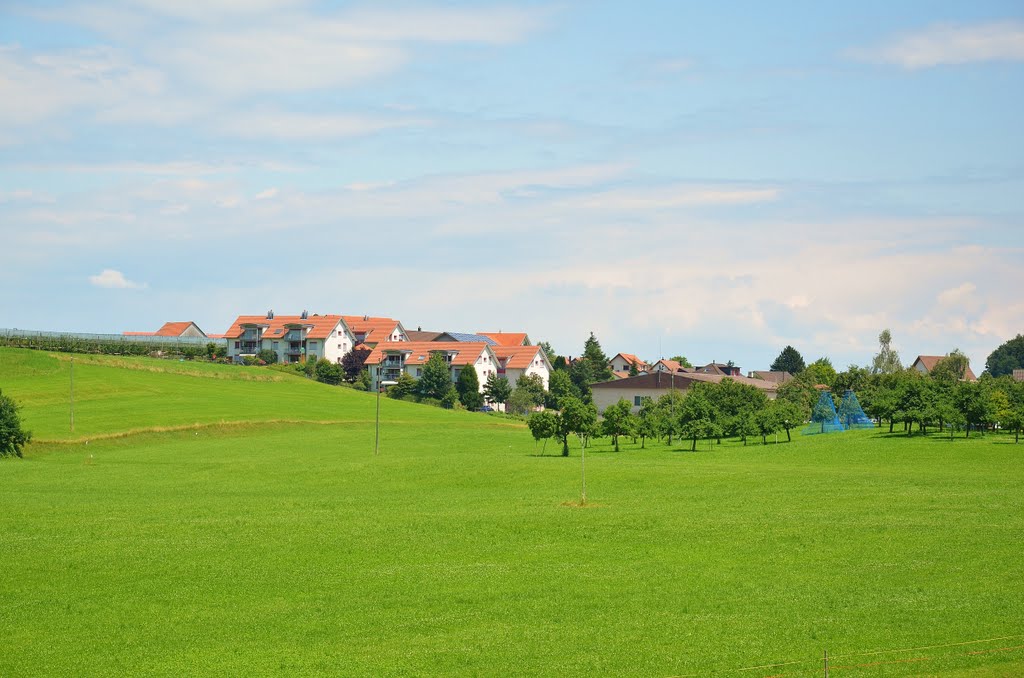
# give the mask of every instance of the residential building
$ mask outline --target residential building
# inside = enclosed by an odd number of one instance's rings
[[[369,373],[373,390],[377,389],[383,381],[396,381],[403,372],[416,379],[421,377],[425,364],[435,352],[442,354],[449,366],[452,383],[457,382],[462,369],[476,369],[481,392],[488,376],[497,373],[500,362],[489,344],[481,342],[403,342],[382,342],[373,349],[364,364]]]
[[[409,341],[418,342],[424,342],[435,341],[441,336],[442,332],[432,331],[423,331],[421,326],[414,330],[407,330],[406,335]]]
[[[431,341],[440,342],[457,342],[484,343],[490,345],[497,345],[497,342],[489,337],[477,334],[458,332],[450,332],[446,331],[441,333]]]
[[[357,344],[365,344],[365,348],[372,348],[382,342],[392,342],[409,341],[408,335],[400,322],[394,319],[383,317],[375,317],[367,315],[357,316],[345,315],[341,316],[355,337]]]
[[[697,373],[736,377],[742,377],[742,370],[737,366],[730,364],[724,364],[713,362],[703,366],[693,368],[693,372]]]
[[[931,356],[919,355],[912,365],[912,368],[923,374],[930,374],[936,365],[947,356]],[[962,380],[972,382],[977,381],[977,378],[968,364]]]
[[[279,362],[292,363],[325,358],[333,362],[340,363],[343,357],[354,348],[357,341],[341,315],[310,315],[305,312],[298,316],[287,316],[275,315],[272,311],[263,316],[239,316],[224,335],[227,340],[228,356],[233,359],[237,356],[254,355],[263,350],[272,350],[277,354]]]
[[[476,334],[492,339],[497,345],[506,346],[529,346],[533,343],[526,333],[506,333],[500,332],[479,332]]]
[[[599,412],[603,412],[608,406],[616,404],[621,398],[629,402],[634,413],[639,411],[643,398],[648,397],[655,400],[672,391],[684,393],[696,382],[719,383],[726,378],[730,378],[735,382],[755,387],[765,393],[768,398],[774,400],[777,395],[777,385],[760,379],[751,379],[744,377],[705,373],[676,373],[657,371],[645,375],[641,375],[613,381],[591,384],[594,403]]]
[[[650,365],[633,354],[619,353],[610,360],[609,365],[612,371],[616,373],[624,373],[628,375],[634,365],[639,373],[647,373],[650,369]]]
[[[513,387],[521,376],[535,374],[542,379],[545,391],[547,390],[552,367],[550,362],[542,348],[538,346],[522,346],[498,345],[491,348],[498,360],[499,366],[497,372],[498,376],[505,376]]]
[[[675,373],[692,371],[693,368],[687,368],[677,361],[668,359],[661,359],[649,368],[649,372],[664,372]]]
[[[793,379],[793,375],[787,371],[770,371],[756,370],[748,373],[749,378],[759,379],[780,385]]]
[[[183,321],[181,322],[166,322],[161,328],[154,332],[123,332],[123,336],[148,336],[171,337],[183,337],[210,338],[216,335],[206,335],[193,321]]]

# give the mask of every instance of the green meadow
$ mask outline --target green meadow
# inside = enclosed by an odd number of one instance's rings
[[[0,459],[0,675],[286,675],[821,676],[826,649],[832,676],[1024,676],[1024,446],[1001,434],[954,440],[871,431],[804,437],[765,446],[727,440],[688,452],[688,444],[627,444],[616,454],[607,440],[597,440],[586,452],[588,503],[580,508],[581,450],[563,459],[552,441],[545,456],[519,421],[381,399],[381,453],[374,455],[375,396],[272,370],[146,359],[74,356],[75,428],[69,431],[70,356],[0,348],[0,390],[16,399],[35,440],[22,459]]]

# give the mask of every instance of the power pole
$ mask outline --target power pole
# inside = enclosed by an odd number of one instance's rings
[[[72,355],[70,362],[70,431],[74,433],[74,360]]]

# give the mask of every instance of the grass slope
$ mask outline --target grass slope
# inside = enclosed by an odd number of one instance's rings
[[[236,367],[215,378],[98,363],[91,382],[109,391],[95,412],[102,422],[79,421],[101,433],[224,419],[251,423],[31,446],[25,459],[0,462],[0,548],[6,568],[0,583],[0,675],[145,673],[171,676],[185,673],[383,675],[517,674],[526,675],[821,675],[820,652],[828,647],[835,675],[1010,676],[1024,672],[1024,493],[1021,448],[998,440],[893,439],[873,431],[797,439],[792,445],[743,447],[733,442],[691,453],[658,445],[615,453],[601,441],[587,454],[589,509],[564,505],[578,497],[580,458],[540,457],[526,430],[490,418],[384,400],[381,456],[373,457],[372,396],[289,378],[266,383],[233,378],[247,372]],[[47,375],[45,355],[0,350],[0,388],[24,401],[26,418],[56,439],[62,420],[46,412],[63,379]],[[250,413],[273,411],[285,419],[315,418],[331,424],[262,424]],[[181,398],[179,414],[151,402],[167,396]],[[208,366],[167,363],[174,372]],[[958,646],[949,643],[991,638],[1002,640]],[[225,393],[232,408],[217,410]]]

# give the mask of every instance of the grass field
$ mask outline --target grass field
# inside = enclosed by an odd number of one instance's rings
[[[627,445],[617,454],[602,440],[587,451],[588,508],[571,506],[579,496],[580,456],[542,456],[524,427],[493,417],[383,400],[381,455],[373,456],[374,396],[266,370],[146,360],[75,356],[76,427],[68,432],[68,356],[0,348],[0,390],[22,402],[24,420],[37,439],[22,460],[0,460],[0,638],[0,675],[218,674],[445,675],[822,675],[822,650],[829,649],[833,676],[1019,676],[1024,672],[1024,448],[1001,436],[961,439],[891,437],[874,431],[796,438],[792,444],[743,446],[731,440],[691,453],[680,447]]]

